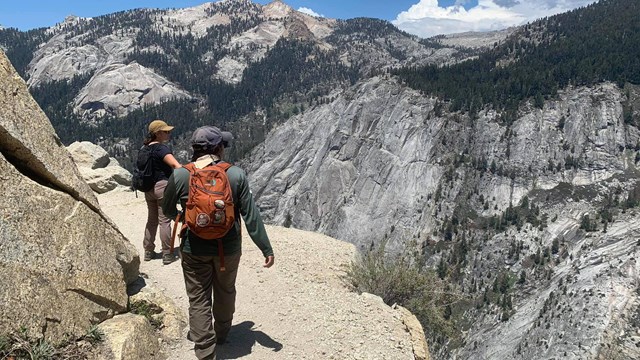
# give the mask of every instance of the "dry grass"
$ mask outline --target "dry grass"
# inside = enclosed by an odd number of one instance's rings
[[[423,266],[424,262],[417,251],[412,251],[416,247],[410,245],[403,253],[395,255],[385,254],[385,243],[362,255],[352,263],[347,271],[347,280],[355,291],[371,293],[380,296],[387,305],[399,304],[408,309],[419,319],[424,328],[426,336],[432,345],[442,344],[458,337],[458,332],[448,313],[452,305],[463,299],[462,295],[450,290],[446,283],[438,277],[434,271]]]
[[[97,326],[93,326],[83,338],[79,339],[70,339],[60,344],[54,345],[42,338],[33,339],[28,336],[25,328],[5,335],[0,336],[0,360],[76,360],[87,359],[89,355],[94,349],[94,345],[102,341],[104,336],[102,332]]]

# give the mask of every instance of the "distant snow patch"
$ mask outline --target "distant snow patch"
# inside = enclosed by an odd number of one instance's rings
[[[309,8],[304,7],[300,7],[297,11],[311,16],[318,17],[325,17],[324,15],[320,14]]]

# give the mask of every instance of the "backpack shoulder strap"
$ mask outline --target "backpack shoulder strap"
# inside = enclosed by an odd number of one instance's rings
[[[153,167],[153,153],[149,145],[144,145],[139,149],[136,161],[136,166],[138,170],[143,171],[148,175],[152,175]]]
[[[184,165],[183,164],[183,168],[185,168],[190,174],[194,174],[196,171],[197,170],[194,163],[192,162],[189,163]]]
[[[220,168],[224,171],[226,172],[229,168],[233,166],[233,164],[223,161],[221,161],[214,165]]]

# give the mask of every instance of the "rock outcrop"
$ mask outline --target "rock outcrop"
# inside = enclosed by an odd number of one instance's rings
[[[70,155],[58,138],[46,116],[29,94],[26,84],[18,75],[4,54],[0,53],[0,165],[0,196],[3,200],[0,204],[0,335],[24,327],[31,338],[43,337],[55,343],[73,336],[77,338],[85,334],[92,324],[98,323],[127,310],[126,286],[138,277],[139,257],[135,249],[102,211],[92,190],[82,179]]]
[[[158,341],[155,331],[149,322],[143,315],[127,314],[119,315],[100,324],[99,328],[104,332],[106,342],[103,346],[106,350],[101,351],[98,360],[127,360],[131,359],[146,360],[153,360],[162,358]]]
[[[78,95],[75,100],[75,112],[89,118],[102,117],[108,114],[121,116],[146,105],[156,104],[175,99],[191,98],[188,93],[180,89],[168,80],[136,62],[128,64],[115,64],[104,67],[96,73]]]
[[[85,141],[81,142],[74,142],[66,148],[71,154],[82,176],[91,188],[95,192],[100,194],[121,187],[129,188],[131,185],[132,174],[122,167],[115,158],[109,157],[109,154],[101,147],[90,142]]]
[[[184,312],[185,308],[179,306],[163,291],[149,286],[145,286],[137,293],[130,297],[130,302],[133,304],[137,303],[150,304],[159,311],[151,315],[156,321],[162,324],[160,327],[159,332],[165,342],[170,342],[182,339],[184,331],[188,324],[187,317]],[[182,276],[179,272],[177,275]]]
[[[79,168],[82,167],[92,169],[104,168],[110,164],[110,157],[106,150],[99,146],[87,141],[82,141],[80,142],[76,141],[68,146],[67,149],[70,153],[74,161]]]
[[[406,326],[412,340],[414,360],[431,360],[429,348],[425,338],[423,327],[417,317],[404,307],[398,305],[394,305],[393,308],[399,311],[403,322]]]
[[[432,39],[444,45],[457,47],[477,49],[480,48],[485,48],[489,49],[495,45],[495,44],[503,42],[506,38],[515,32],[517,28],[512,27],[503,30],[484,32],[468,32],[452,34],[442,35]]]
[[[271,132],[267,140],[254,151],[247,164],[253,180],[252,189],[257,197],[263,213],[272,223],[285,224],[289,219],[294,227],[315,231],[365,247],[373,240],[378,243],[385,234],[391,238],[391,244],[404,242],[403,230],[410,225],[430,229],[435,225],[432,219],[420,213],[429,194],[435,193],[444,170],[432,154],[440,148],[435,137],[447,123],[445,118],[427,119],[435,103],[435,99],[429,99],[396,84],[378,78],[361,84],[351,92],[340,97],[330,105],[318,107],[301,116],[291,119],[284,125]],[[390,234],[393,225],[395,234]]]
[[[39,86],[51,81],[70,79],[76,76],[92,73],[110,64],[123,62],[128,54],[133,50],[133,45],[137,31],[122,32],[115,34],[110,34],[90,43],[82,44],[87,35],[86,33],[72,34],[64,30],[92,21],[91,19],[73,18],[67,18],[65,22],[48,30],[57,34],[39,47],[29,65],[29,78],[28,83],[30,87]]]

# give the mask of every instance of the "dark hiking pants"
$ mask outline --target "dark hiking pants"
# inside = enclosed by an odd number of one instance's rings
[[[189,298],[189,340],[194,342],[195,353],[198,359],[215,359],[217,339],[225,339],[230,329],[235,309],[236,292],[235,283],[241,254],[229,255],[224,256],[226,271],[220,272],[220,262],[218,256],[197,256],[182,252],[182,265],[187,294]]]

